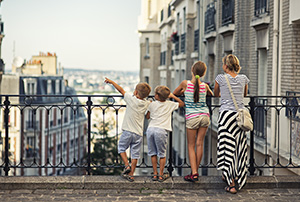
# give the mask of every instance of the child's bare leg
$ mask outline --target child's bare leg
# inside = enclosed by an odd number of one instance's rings
[[[196,162],[197,169],[198,169],[202,159],[203,153],[203,147],[205,135],[208,127],[201,127],[198,129],[198,133],[196,143],[196,160],[197,164]]]
[[[120,155],[125,165],[126,166],[130,165],[129,164],[126,153],[125,152],[121,152],[123,153],[120,153]]]
[[[166,157],[162,157],[164,158],[160,158],[160,175],[162,176],[164,173],[164,169],[166,161]]]
[[[196,158],[195,145],[195,141],[197,130],[187,129],[187,135],[188,149],[189,159],[191,166],[192,173],[193,175],[197,173],[198,173],[198,169],[196,163]]]
[[[157,169],[157,157],[158,156],[155,155],[151,156],[151,160],[153,168],[153,174],[156,175],[158,174]]]
[[[132,159],[131,164],[131,172],[127,175],[133,176],[137,163],[138,159]],[[133,180],[133,177],[132,178]]]

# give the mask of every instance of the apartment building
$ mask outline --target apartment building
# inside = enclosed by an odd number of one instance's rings
[[[35,165],[53,165],[55,166],[60,164],[69,165],[73,163],[82,163],[86,152],[87,142],[87,134],[86,129],[87,119],[82,108],[78,107],[74,108],[69,105],[70,100],[65,100],[65,96],[55,97],[55,95],[76,95],[75,90],[65,85],[65,82],[62,74],[58,74],[57,63],[57,58],[55,54],[47,53],[48,54],[40,53],[39,56],[35,56],[29,61],[25,62],[21,62],[20,58],[14,61],[13,70],[13,74],[4,74],[1,86],[1,93],[7,95],[24,95],[21,97],[9,97],[10,104],[9,123],[9,141],[10,161],[12,165],[18,165],[33,166],[33,168],[26,168],[11,170],[10,175],[61,175],[72,170],[68,168],[39,168]],[[1,110],[0,129],[2,141],[5,137],[4,120],[4,112]],[[78,98],[72,96],[72,104],[80,104]],[[3,157],[4,146],[1,151]],[[47,97],[48,94],[53,97]],[[5,98],[2,97],[2,103]]]
[[[233,0],[170,0],[158,5],[159,0],[142,1],[142,15],[153,9],[152,7],[155,3],[155,22],[152,20],[152,27],[156,27],[156,34],[160,33],[160,41],[155,40],[155,44],[160,44],[159,52],[161,56],[159,65],[149,61],[158,60],[152,57],[146,59],[152,64],[151,69],[157,73],[151,73],[157,76],[148,78],[150,84],[154,80],[160,84],[168,85],[173,91],[183,79],[191,79],[190,68],[195,60],[203,60],[207,65],[208,69],[204,81],[212,83],[217,75],[223,73],[222,66],[222,58],[229,53],[236,54],[242,67],[241,73],[247,75],[250,80],[249,89],[249,96],[260,96],[255,99],[256,105],[262,105],[280,103],[288,101],[272,99],[264,96],[274,96],[299,95],[299,75],[300,70],[299,49],[300,51],[299,40],[300,15],[297,9],[300,5],[299,1],[295,0],[282,1],[278,0],[257,0],[253,1]],[[293,109],[292,114],[288,110],[262,107],[255,110],[255,160],[258,165],[264,164],[265,161],[272,164],[279,158],[282,162],[288,162],[287,154],[291,151],[295,161],[299,160],[300,126],[297,109]],[[173,150],[176,165],[181,165],[187,153],[185,143],[185,127],[183,111],[178,110],[173,117]],[[216,152],[217,120],[218,110],[214,109],[212,117],[211,137],[206,139],[204,163],[208,163],[208,155],[215,160]],[[300,174],[296,169],[257,169],[256,173],[260,175],[283,174]],[[147,25],[140,34],[141,54],[141,63],[140,70],[145,72],[145,53],[142,49],[146,43],[144,36],[147,31]],[[203,170],[202,174],[214,175],[218,173],[213,169]],[[178,169],[177,173],[182,176],[185,171]],[[146,81],[144,76],[141,72],[141,80]],[[275,155],[280,147],[279,157]],[[299,103],[294,98],[293,103]],[[245,103],[250,102],[246,98]],[[289,142],[292,137],[293,142]],[[149,40],[150,44],[154,41]]]

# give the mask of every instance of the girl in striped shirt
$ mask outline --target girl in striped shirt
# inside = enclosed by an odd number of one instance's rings
[[[193,65],[191,69],[192,79],[182,81],[180,85],[174,90],[173,94],[179,96],[185,93],[186,119],[187,137],[188,147],[189,159],[191,166],[191,174],[184,177],[184,180],[193,182],[198,181],[199,174],[198,173],[198,169],[202,158],[203,152],[203,148],[204,138],[207,130],[210,123],[210,119],[209,110],[206,104],[206,95],[212,96],[213,94],[211,90],[207,84],[200,81],[200,78],[204,76],[206,72],[207,68],[205,62],[198,61]],[[195,149],[195,144],[196,146],[196,152]]]

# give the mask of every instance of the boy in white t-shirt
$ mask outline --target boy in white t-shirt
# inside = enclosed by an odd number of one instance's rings
[[[171,116],[172,112],[180,107],[184,107],[184,102],[171,93],[168,87],[164,86],[157,86],[155,89],[155,97],[156,101],[152,102],[149,106],[146,118],[150,120],[147,131],[148,154],[151,158],[153,169],[153,173],[152,180],[161,182],[168,178],[168,174],[164,173],[164,169],[166,161],[166,153],[167,145],[168,131],[172,131],[171,120]],[[157,157],[160,157],[159,161],[160,169],[159,176],[157,169]],[[178,102],[175,102],[167,100],[167,98],[172,98]]]
[[[136,87],[133,95],[125,92],[123,88],[113,81],[105,77],[105,83],[109,83],[113,85],[124,97],[126,104],[126,110],[122,126],[123,131],[118,144],[118,151],[125,165],[124,171],[122,172],[121,176],[131,182],[134,181],[133,175],[137,164],[137,162],[140,156],[140,151],[142,143],[143,129],[145,113],[151,101],[149,101],[144,98],[148,97],[151,90],[151,87],[146,83],[139,83]],[[131,165],[130,167],[125,151],[130,147],[131,153]]]

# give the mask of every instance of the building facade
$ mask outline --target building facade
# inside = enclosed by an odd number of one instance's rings
[[[300,6],[297,0],[282,1],[278,0],[257,0],[253,1],[233,0],[172,0],[166,1],[144,0],[142,4],[142,16],[149,11],[153,11],[154,4],[156,13],[152,14],[156,20],[152,22],[152,26],[157,28],[155,34],[160,34],[160,41],[155,40],[155,44],[159,44],[160,62],[159,66],[153,62],[158,59],[153,57],[147,58],[148,62],[152,64],[151,69],[158,73],[151,73],[156,77],[149,77],[149,84],[155,80],[158,84],[169,86],[172,91],[179,85],[182,80],[191,79],[191,65],[198,60],[203,60],[207,65],[208,69],[203,81],[214,84],[216,76],[223,73],[222,64],[222,58],[228,54],[235,54],[239,59],[242,67],[241,73],[246,75],[250,80],[249,87],[249,96],[260,96],[255,99],[256,105],[275,104],[280,101],[265,96],[275,96],[298,95],[300,86],[298,81],[300,68],[299,52],[300,48],[299,43],[300,39],[299,28],[300,13],[295,10]],[[266,154],[269,163],[276,161],[275,149],[281,148],[280,158],[283,162],[287,162],[286,153],[293,147],[295,160],[300,158],[298,143],[289,144],[290,136],[296,141],[300,139],[299,120],[289,116],[285,112],[274,109],[259,108],[255,112],[255,155],[258,164],[264,164]],[[182,109],[173,114],[173,148],[176,164],[181,165],[187,153],[185,143],[185,122]],[[215,161],[216,152],[217,122],[218,111],[214,110],[212,116],[212,125],[209,132],[212,137],[206,139],[205,156],[203,160],[204,165],[208,163],[208,154],[211,149],[211,155]],[[281,174],[299,174],[297,170],[287,169],[258,169],[256,173],[260,175]],[[145,71],[143,45],[146,41],[144,37],[148,29],[146,25],[140,34],[141,54],[141,61],[140,72]],[[215,169],[202,170],[202,174],[217,174]],[[178,168],[177,173],[181,176],[185,172]],[[141,72],[141,81],[147,81]],[[245,104],[250,101],[246,97]],[[154,42],[149,39],[148,43]],[[292,123],[292,127],[288,126]]]
[[[65,85],[64,79],[62,75],[57,74],[56,59],[56,55],[48,53],[35,57],[31,60],[13,68],[13,74],[4,74],[1,86],[1,90],[2,94],[11,95],[23,95],[23,97],[9,97],[11,105],[16,106],[10,108],[9,119],[9,140],[10,162],[14,165],[23,164],[27,166],[34,165],[34,161],[39,165],[53,165],[55,166],[60,164],[69,165],[73,163],[82,163],[86,153],[87,145],[87,135],[86,128],[87,120],[83,108],[79,107],[75,109],[71,106],[67,107],[66,101],[64,96],[58,97],[54,95],[76,95],[75,90]],[[10,175],[60,175],[72,172],[71,168],[24,168],[10,171]],[[1,132],[2,140],[4,140],[5,135],[3,110],[1,112]],[[80,104],[78,98],[72,97],[73,104]],[[4,146],[1,151],[3,159]]]

